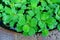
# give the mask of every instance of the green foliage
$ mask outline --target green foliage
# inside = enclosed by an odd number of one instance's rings
[[[33,28],[34,27],[37,25],[37,20],[34,18],[32,18],[30,24]]]
[[[37,32],[33,29],[35,28],[29,28],[32,29],[28,32],[29,36],[31,36],[35,34]]]
[[[33,0],[35,1],[31,0],[30,1],[32,9],[33,8],[37,7],[37,5],[39,1],[40,0]]]
[[[24,25],[23,28],[24,33],[25,32],[29,32],[30,28],[28,25]]]
[[[53,3],[60,3],[60,0],[49,0]]]
[[[42,21],[39,21],[38,24],[41,29],[45,29],[46,27],[46,23]]]
[[[57,28],[60,32],[60,24],[58,24]]]
[[[0,12],[0,14],[0,19],[2,16]]]
[[[23,27],[18,24],[17,23],[16,30],[18,32],[22,32],[23,28]]]
[[[6,3],[4,4],[10,4],[10,1],[8,0],[1,0]]]
[[[48,12],[47,13],[45,12],[41,14],[41,20],[47,20],[50,16]]]
[[[4,5],[0,4],[0,12],[4,11],[3,10],[3,6]]]
[[[50,20],[46,20],[46,22],[48,25],[49,29],[54,29],[56,27],[57,23],[56,18],[55,20],[52,16],[51,18],[48,19]]]
[[[32,17],[34,16],[34,12],[31,10],[29,10],[28,13],[29,16]]]
[[[10,28],[16,28],[14,29],[18,32],[24,32],[22,33],[26,36],[27,35],[31,36],[35,34],[37,33],[35,32],[42,32],[43,37],[44,36],[48,36],[49,32],[49,30],[53,29],[57,27],[58,30],[60,30],[60,0],[2,0],[2,2],[0,4],[0,21],[1,19],[6,26],[8,22]],[[3,2],[4,2],[4,3],[3,4]]]
[[[49,34],[49,33],[48,29],[44,29],[42,32],[42,36],[48,36]]]

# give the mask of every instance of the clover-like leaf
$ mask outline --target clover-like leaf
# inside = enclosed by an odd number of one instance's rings
[[[10,5],[10,0],[2,0],[4,3],[8,5],[9,3]]]
[[[22,5],[21,8],[23,10],[27,9],[26,8],[26,5]]]
[[[19,26],[21,25],[17,23],[16,25],[17,25],[15,29],[16,29],[17,32],[22,32],[23,30],[23,26]]]
[[[33,7],[34,9],[37,5],[39,1],[40,0],[33,0],[35,1],[31,0],[30,1],[32,9]]]
[[[0,17],[1,19],[2,15],[0,12]]]
[[[59,16],[56,14],[55,18],[60,21],[60,16]]]
[[[40,20],[41,16],[40,17],[40,13],[37,13],[35,17],[36,17],[37,20]]]
[[[41,20],[46,20],[50,17],[49,13],[43,12],[45,13],[41,14]]]
[[[33,17],[34,16],[34,12],[31,10],[29,10],[28,13],[29,16]]]
[[[58,12],[57,12],[55,17],[60,23],[60,10],[58,10]]]
[[[10,23],[10,27],[13,28],[15,23],[16,22],[12,21]]]
[[[41,4],[42,7],[46,7],[47,5],[48,4],[44,1],[42,1]]]
[[[13,3],[20,3],[21,0],[12,0],[14,1],[10,0],[12,4]]]
[[[57,15],[60,17],[60,10],[59,8]]]
[[[19,15],[19,14],[23,14],[24,12],[24,10],[19,10],[18,13],[18,17]]]
[[[46,20],[46,22],[48,25],[49,29],[52,29],[56,27],[57,23],[56,18],[55,20],[52,16],[52,18],[49,18],[49,20]]]
[[[49,34],[49,33],[48,29],[44,29],[42,32],[42,36],[48,36]]]
[[[3,18],[2,19],[4,24],[9,23],[11,21],[11,17],[9,15],[5,15],[7,14],[5,13],[2,14]]]
[[[31,36],[35,34],[37,32],[33,29],[35,28],[31,28],[31,31],[30,29],[28,33],[29,35],[30,36]]]
[[[13,6],[20,8],[22,4],[20,3],[18,3]]]
[[[46,28],[46,23],[45,22],[40,20],[38,23],[39,27],[42,29]]]
[[[20,26],[24,25],[26,22],[24,15],[20,14],[19,18],[18,21],[19,19],[18,24],[20,24]]]
[[[57,14],[59,9],[59,5],[58,5],[55,10],[55,14]]]
[[[25,32],[29,32],[30,28],[29,25],[24,25],[23,28],[24,33]]]
[[[57,28],[60,32],[60,24],[58,24]]]
[[[0,12],[3,11],[3,6],[4,5],[0,4]]]
[[[28,22],[29,20],[30,22],[31,18],[28,14],[26,17]]]
[[[5,13],[9,14],[13,14],[10,12],[12,12],[10,8],[6,6],[5,5],[4,11],[5,9]]]
[[[32,18],[30,24],[33,28],[34,27],[37,25],[37,20],[34,18]]]
[[[59,1],[57,0],[49,0],[53,3],[60,3],[60,0]]]
[[[43,10],[41,8],[41,6],[39,6],[34,9],[35,14],[40,14],[42,12],[39,10]]]

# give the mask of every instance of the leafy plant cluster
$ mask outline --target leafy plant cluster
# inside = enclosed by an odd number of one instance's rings
[[[31,36],[38,32],[42,32],[43,37],[44,36],[47,36],[49,34],[49,30],[51,30],[57,27],[58,30],[60,30],[60,0],[2,0],[2,3],[0,3],[0,19],[4,21],[3,22],[5,25],[9,24],[10,28],[15,28],[17,32],[23,32],[24,35],[28,35]]]

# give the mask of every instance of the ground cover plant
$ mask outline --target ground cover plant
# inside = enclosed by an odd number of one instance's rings
[[[2,20],[4,24],[5,25],[9,25],[10,28],[16,28],[14,29],[18,32],[23,32],[24,35],[28,35],[31,36],[37,33],[38,32],[42,32],[43,37],[44,36],[48,36],[49,32],[49,30],[51,30],[55,28],[57,28],[60,32],[60,0],[1,0],[0,5],[0,20]]]

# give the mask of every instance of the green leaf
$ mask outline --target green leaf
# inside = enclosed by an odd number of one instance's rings
[[[47,10],[50,10],[50,7],[48,6],[47,5],[45,9]]]
[[[36,8],[39,1],[40,0],[33,0],[35,1],[31,0],[30,0],[31,6],[32,8]]]
[[[20,3],[18,3],[13,6],[20,8],[22,4]]]
[[[19,10],[18,13],[18,15],[21,14],[25,13],[24,12],[24,10]]]
[[[34,12],[31,10],[29,10],[28,13],[29,16],[33,17],[34,16]]]
[[[4,5],[0,4],[0,10],[3,9],[3,6]]]
[[[24,25],[23,28],[24,33],[25,32],[29,32],[30,28],[28,25]]]
[[[37,32],[41,32],[43,30],[41,29]]]
[[[56,14],[55,18],[60,21],[60,17]]]
[[[46,28],[46,23],[45,22],[40,20],[38,23],[39,27],[42,29]]]
[[[55,14],[57,14],[59,9],[59,5],[58,5],[55,10]]]
[[[17,32],[22,32],[23,30],[23,26],[20,26],[20,24],[17,24],[16,29]]]
[[[39,6],[40,11],[41,10],[44,10],[45,8],[41,6]]]
[[[5,14],[7,13],[3,13],[2,16],[3,16],[2,19],[4,24],[8,23],[12,20],[10,20],[10,16],[8,15]]]
[[[15,23],[16,22],[12,21],[9,23],[11,28],[13,28]]]
[[[51,0],[52,3],[60,3],[60,0]]]
[[[55,14],[53,12],[55,11],[53,9],[49,9],[50,10],[46,13],[51,17]]]
[[[40,13],[36,14],[36,16],[35,16],[37,20],[40,20],[40,14],[38,14]]]
[[[26,8],[26,5],[22,5],[21,8],[23,10],[27,9]]]
[[[17,10],[13,7],[11,8],[12,14],[13,15],[17,14]]]
[[[6,6],[5,5],[4,11],[5,9],[5,13],[10,15],[14,15],[18,12],[14,9],[16,8],[10,8]]]
[[[60,32],[60,24],[59,25],[58,23],[57,28]]]
[[[53,9],[56,8],[56,4],[50,4],[49,7]]]
[[[44,29],[43,31],[42,29],[42,36],[44,36],[44,37],[49,35],[49,33],[48,29]]]
[[[39,31],[38,30],[38,27],[36,25],[35,27],[31,27],[34,28],[35,32]]]
[[[18,20],[18,15],[17,14],[10,17],[13,17],[11,19],[13,20],[11,21],[17,22]]]
[[[59,8],[57,15],[60,17],[60,10]]]
[[[59,21],[60,21],[60,8],[56,14],[55,18]]]
[[[41,6],[39,6],[34,9],[35,14],[40,14],[41,13],[40,9],[41,11]]]
[[[26,17],[28,22],[29,20],[30,22],[31,18],[28,14]]]
[[[5,5],[4,11],[5,9],[5,13],[9,14],[13,14],[10,12],[12,12],[10,8],[6,6]]]
[[[3,6],[4,5],[0,4],[0,11],[3,11]]]
[[[49,29],[54,29],[56,26],[57,25],[49,24],[48,25]]]
[[[34,17],[33,19],[32,17],[30,25],[33,27],[37,26],[37,21]]]
[[[28,33],[29,35],[30,36],[31,36],[35,34],[37,32],[33,29],[35,28],[31,28],[31,31],[30,29]]]
[[[49,17],[50,19],[50,17],[49,13],[43,12],[45,13],[41,14],[41,20],[47,20]]]
[[[26,22],[25,17],[22,13],[21,15],[20,13],[19,17],[18,21],[19,19],[18,24],[20,24],[20,26],[24,25]]]
[[[2,15],[0,12],[0,17],[1,19]]]
[[[20,3],[21,0],[12,0],[14,1],[11,0],[11,3]]]
[[[41,4],[42,7],[46,7],[47,5],[48,4],[44,1],[42,1]]]
[[[56,27],[57,23],[56,18],[55,20],[52,16],[51,18],[48,19],[50,20],[46,20],[46,22],[48,25],[49,29],[52,29]]]
[[[6,3],[4,4],[10,4],[10,1],[8,0],[1,0]]]

